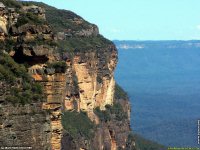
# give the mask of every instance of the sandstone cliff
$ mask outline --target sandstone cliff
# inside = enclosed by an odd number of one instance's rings
[[[130,125],[130,105],[127,97],[117,97],[114,76],[114,72],[117,62],[117,50],[114,44],[100,35],[97,26],[89,23],[71,11],[59,10],[41,3],[32,3],[8,1],[3,1],[5,6],[0,8],[0,45],[1,57],[10,57],[14,60],[11,65],[7,65],[6,59],[2,59],[2,67],[4,72],[7,66],[11,74],[15,75],[16,73],[12,66],[26,66],[25,70],[29,75],[31,79],[27,79],[23,76],[19,75],[13,78],[13,83],[7,82],[8,74],[0,74],[0,145],[5,146],[31,146],[33,149],[74,150],[72,149],[99,150],[135,149],[135,143],[129,136],[131,132]],[[36,83],[42,86],[43,92],[39,94],[35,89],[30,87]],[[18,96],[10,90],[17,86],[20,90]],[[23,97],[27,97],[29,91],[29,98],[22,101],[18,99],[19,95]],[[42,96],[36,98],[30,95],[38,95]],[[25,81],[29,86],[28,90],[24,83]],[[58,17],[51,17],[56,14]]]

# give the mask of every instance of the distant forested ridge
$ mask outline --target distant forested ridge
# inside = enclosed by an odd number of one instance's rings
[[[184,49],[195,48],[200,48],[200,41],[198,40],[182,41],[173,40],[155,41],[125,41],[121,41],[115,40],[114,43],[116,44],[117,48],[124,49],[156,49],[167,48],[171,49],[178,48]]]

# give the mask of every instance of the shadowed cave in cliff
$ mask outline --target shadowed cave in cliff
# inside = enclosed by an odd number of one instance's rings
[[[24,64],[25,63],[32,66],[33,65],[45,63],[49,60],[47,56],[43,55],[39,56],[37,56],[33,50],[30,50],[30,54],[32,55],[29,56],[25,54],[24,55],[23,48],[24,47],[20,47],[17,51],[16,49],[15,55],[14,53],[13,59],[18,63]]]

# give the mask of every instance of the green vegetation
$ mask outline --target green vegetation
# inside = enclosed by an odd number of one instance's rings
[[[99,118],[100,120],[106,122],[111,120],[111,114],[107,109],[104,111],[103,111],[99,109],[101,108],[97,107],[94,112],[95,112],[95,113]]]
[[[55,41],[53,40],[47,40],[43,39],[42,35],[41,37],[38,37],[33,40],[29,41],[26,41],[26,44],[33,46],[43,45],[53,47],[57,47],[58,45],[59,44]]]
[[[15,8],[20,9],[22,7],[21,3],[20,3],[15,0],[0,0],[0,2],[1,2],[7,7]]]
[[[20,17],[19,15],[18,21],[16,25],[18,27],[27,23],[42,24],[43,24],[46,22],[42,19],[41,19],[36,15],[32,13],[24,13],[18,10],[21,8],[23,7],[21,6],[28,4],[28,3],[24,2],[20,2],[15,0],[0,0],[0,2],[2,2],[6,7],[15,8],[18,13],[19,11]],[[29,3],[29,5],[31,5],[31,3]]]
[[[40,100],[42,99],[42,89],[40,85],[36,83],[29,83],[25,82],[25,84],[24,82],[21,88],[18,88],[12,87],[10,91],[10,95],[6,97],[6,101],[9,102],[13,103],[14,104],[20,104],[25,105],[25,104]]]
[[[55,30],[56,31],[62,31],[67,29],[78,30],[86,29],[88,28],[90,24],[84,20],[83,20],[81,24],[77,24],[72,21],[76,18],[81,18],[81,17],[77,15],[70,11],[66,10],[59,10],[55,8],[51,7],[47,7],[46,12],[46,16],[47,20],[52,26]]]
[[[68,38],[64,41],[58,41],[59,49],[60,52],[67,52],[65,51],[74,52],[72,51],[77,52],[89,50],[95,50],[100,48],[104,48],[106,47],[110,44],[112,44],[112,42],[104,38],[103,36],[99,35],[98,36],[92,37],[76,37]]]
[[[25,3],[26,5],[27,3],[22,2],[18,2],[15,0],[0,0],[0,2],[2,2],[6,7],[15,8],[17,12],[19,12],[20,16],[19,15],[18,21],[16,25],[18,27],[23,25],[27,23],[42,24],[43,24],[46,22],[42,19],[41,19],[36,15],[32,13],[24,13],[20,11],[19,11]]]
[[[129,140],[131,139],[135,139],[136,144],[136,148],[142,150],[167,150],[167,147],[164,146],[152,141],[148,140],[144,138],[139,135],[135,134],[135,135],[130,134],[129,136]]]
[[[128,136],[128,139],[126,145],[126,150],[130,150],[128,149],[135,150],[143,150],[135,147],[132,149],[131,148],[135,143],[135,139],[132,133],[130,132]]]
[[[1,41],[0,44],[0,49],[4,49],[5,51],[10,52],[12,49],[13,51],[14,44],[15,46],[15,41],[14,40],[10,38],[6,38],[5,41]]]
[[[19,27],[25,24],[29,23],[30,24],[41,25],[46,23],[45,20],[44,20],[40,18],[36,15],[32,13],[28,13],[30,12],[26,13],[20,12],[20,15],[18,20],[16,24],[17,27]]]
[[[5,40],[5,49],[7,52],[11,52],[9,51],[12,50],[15,43],[15,41],[13,39],[9,38]]]
[[[21,78],[25,80],[31,80],[28,78],[30,78],[27,73],[27,72],[26,68],[22,65],[18,64],[9,56],[5,54],[2,54],[1,52],[0,56],[1,54],[0,61],[0,80],[4,80],[9,83],[13,83],[18,79],[16,78]]]
[[[46,12],[46,17],[47,21],[52,27],[55,32],[64,32],[68,29],[70,29],[72,31],[80,31],[82,30],[91,28],[91,24],[86,21],[79,16],[72,12],[67,10],[60,10],[53,7],[47,5],[43,3],[33,2],[22,2],[23,5],[32,4],[37,5],[41,7],[45,8]],[[78,52],[88,50],[94,50],[108,46],[110,44],[112,44],[112,42],[104,38],[103,36],[99,35],[98,36],[90,37],[68,37],[66,40],[62,41],[58,41],[58,46],[59,52]],[[82,22],[76,23],[75,19],[77,19]]]
[[[66,62],[62,61],[57,61],[59,62],[48,63],[47,66],[48,64],[48,68],[54,68],[56,73],[65,73],[67,68]]]
[[[29,21],[28,17],[24,14],[23,15],[21,14],[16,24],[17,27],[19,27],[28,23],[29,23]]]
[[[123,121],[123,120],[128,118],[126,111],[125,113],[124,111],[121,105],[122,104],[116,103],[115,102],[113,106],[109,105],[106,105],[106,110],[100,110],[100,108],[98,107],[96,108],[94,112],[95,112],[95,113],[99,118],[102,121],[106,122],[111,120],[111,118],[113,118],[117,120],[118,121]]]
[[[116,83],[115,90],[115,99],[127,99],[128,97],[127,93],[117,84]]]
[[[58,32],[63,31],[67,29],[75,30],[75,31],[84,29],[88,29],[91,24],[84,20],[79,16],[72,12],[67,10],[60,10],[56,8],[45,4],[41,2],[20,2],[24,5],[31,5],[31,4],[39,6],[45,8],[46,14],[46,18],[48,22],[53,28],[55,32]],[[76,17],[77,18],[82,19],[82,23],[78,24],[77,25],[74,21]]]
[[[79,88],[77,75],[73,72],[73,76],[72,74],[73,78],[72,77],[73,82],[74,92],[77,93],[79,93]]]
[[[174,147],[173,148],[169,148],[166,150],[200,150],[200,148],[180,148],[176,147],[178,148]]]
[[[33,101],[38,101],[42,99],[42,89],[40,85],[39,84],[32,81],[30,76],[29,76],[25,67],[24,66],[24,65],[17,64],[11,57],[5,54],[0,53],[0,81],[2,81],[7,82],[8,86],[9,84],[11,88],[10,91],[10,96],[6,97],[6,101],[15,104],[19,103],[22,104],[30,103]]]
[[[98,74],[97,77],[97,81],[98,83],[102,83],[103,81],[103,80]]]
[[[93,136],[93,130],[95,126],[94,125],[85,113],[81,112],[80,113],[73,111],[74,112],[66,111],[62,117],[62,124],[64,128],[72,137],[76,139],[79,136],[83,136],[87,139],[91,139]]]

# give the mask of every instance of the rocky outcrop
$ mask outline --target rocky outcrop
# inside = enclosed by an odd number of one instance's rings
[[[82,37],[97,36],[99,34],[99,30],[97,26],[93,25],[91,25],[88,29],[84,29],[76,32],[73,32],[73,35]],[[69,34],[68,32],[67,34]]]
[[[45,9],[44,9],[41,7],[39,7],[35,5],[31,5],[29,6],[23,6],[22,8],[25,13],[32,13],[36,15],[40,18],[42,19],[46,19],[45,14]]]
[[[59,33],[53,33],[53,29],[47,23],[37,19],[45,19],[44,9],[34,5],[29,6],[22,6],[20,11],[24,12],[17,15],[21,20],[22,16],[28,17],[29,22],[24,24],[18,22],[14,22],[15,18],[10,22],[3,12],[6,8],[0,11],[4,20],[0,25],[1,29],[0,37],[4,42],[9,39],[12,43],[8,49],[4,49],[17,63],[26,64],[29,75],[32,77],[33,81],[39,83],[43,88],[44,98],[43,102],[37,102],[16,107],[8,103],[4,103],[6,97],[0,97],[0,119],[1,123],[0,134],[0,144],[7,145],[25,145],[30,146],[34,149],[72,150],[85,149],[91,150],[96,149],[100,150],[107,149],[113,150],[120,149],[127,149],[128,136],[130,132],[130,105],[126,97],[120,100],[115,98],[115,87],[114,72],[117,62],[117,50],[114,44],[99,35],[98,27],[88,23],[84,20],[71,12],[67,12],[69,17],[67,21],[78,28],[67,28]],[[62,125],[61,120],[65,111],[74,112],[84,112],[94,124],[93,134],[93,138],[89,139],[80,134],[75,139]],[[103,119],[95,112],[98,108],[101,114],[108,113],[110,119]],[[114,107],[119,104],[123,108],[116,112]],[[82,47],[78,49],[74,44],[79,44],[83,40]],[[66,50],[61,46],[68,43]],[[124,118],[119,115],[123,112]],[[65,43],[59,46],[59,42]],[[9,96],[9,88],[5,88],[7,90]],[[72,51],[65,51],[70,48]],[[68,44],[70,40],[73,44]],[[24,139],[28,137],[30,141]],[[8,142],[6,137],[9,137]]]
[[[5,38],[6,33],[7,35],[7,25],[8,23],[7,16],[8,18],[7,14],[6,9],[3,3],[1,3],[0,14],[0,40],[4,40]]]
[[[42,103],[40,102],[29,104],[27,104],[23,106],[19,104],[14,105],[7,102],[6,98],[10,93],[11,86],[7,83],[2,81],[0,81],[0,144],[3,148],[4,146],[9,147],[14,147],[12,146],[19,147],[31,147],[36,149],[40,149],[42,147],[45,149],[50,149],[51,147],[50,141],[51,139],[51,131],[52,131],[51,127],[50,114],[43,110],[42,107]]]
[[[112,105],[113,103],[114,89],[115,85],[114,76],[114,71],[117,61],[117,53],[115,48],[112,44],[106,48],[102,50],[101,49],[101,54],[97,52],[77,53],[73,61],[73,65],[78,81],[80,100],[80,106],[81,110],[86,111],[92,111],[94,108],[99,107],[103,110],[107,104]],[[100,57],[102,58],[97,58]]]
[[[122,149],[129,149],[127,148],[128,142],[127,144],[129,133],[130,135],[130,118],[123,118],[122,120],[118,119],[117,119],[112,116],[110,120],[108,121],[101,121],[100,126],[97,130],[96,135],[95,133],[95,138],[98,138],[93,141],[95,141],[94,145],[98,146],[98,149],[101,150],[105,149],[116,150],[121,148]],[[130,111],[130,105],[128,101],[129,100],[121,100],[116,102],[119,103],[117,102],[121,103],[121,101],[124,105],[124,112],[127,113]],[[134,149],[134,145],[133,146],[132,144],[131,149]],[[101,138],[99,137],[100,135],[101,137]],[[122,111],[121,113],[123,113]]]
[[[10,10],[9,14],[8,8],[4,8],[1,12],[3,18],[4,24],[0,26],[3,32],[2,36],[4,36],[1,41],[11,40],[14,42],[10,45],[10,49],[7,49],[15,61],[19,63],[26,63],[29,65],[28,72],[36,82],[40,82],[44,87],[44,92],[46,99],[42,102],[27,104],[23,106],[20,104],[16,107],[15,105],[11,104],[5,102],[6,97],[5,93],[0,99],[1,103],[0,123],[1,127],[0,132],[1,133],[0,140],[0,146],[26,146],[31,147],[34,149],[60,149],[61,137],[62,133],[61,116],[61,112],[62,100],[64,95],[66,79],[65,74],[60,73],[55,73],[55,69],[53,72],[53,76],[50,72],[51,68],[47,68],[47,62],[51,62],[59,60],[59,55],[55,53],[55,46],[50,44],[54,42],[52,30],[48,25],[44,24],[40,24],[26,23],[16,27],[15,19],[11,20],[11,12],[15,13]],[[39,7],[35,6],[27,7],[22,7],[22,14],[27,13],[32,13],[40,18],[45,19],[44,10]],[[7,87],[4,92],[7,91],[9,96],[9,87]],[[3,85],[7,84],[1,84],[0,88],[3,89]]]
[[[99,35],[99,30],[97,26],[95,25],[90,25],[88,28],[79,30],[78,31],[69,29],[64,30],[64,32],[58,32],[56,35],[56,39],[61,40],[66,40],[67,38],[74,37],[90,37]],[[76,22],[79,26],[79,23],[77,23],[78,21],[75,22],[74,20],[75,24]],[[80,23],[81,24],[83,20],[81,20]]]
[[[6,83],[0,82],[0,111],[0,145],[2,146],[11,147],[15,146],[16,147],[29,147],[35,149],[60,149],[61,136],[61,132],[62,127],[61,122],[61,113],[60,109],[61,105],[59,104],[50,104],[43,102],[37,102],[29,104],[24,105],[18,104],[13,105],[6,102],[6,96],[9,95],[9,91],[10,87],[8,87]]]
[[[51,137],[51,128],[50,123],[51,123],[47,113],[43,110],[41,108],[41,104],[37,103],[39,104],[34,104],[22,106],[4,105],[1,106],[0,111],[0,145],[3,147],[14,147],[12,146],[21,147],[34,147],[34,149],[41,149],[42,146],[45,149],[50,149],[51,145],[50,143]]]
[[[109,150],[126,149],[131,150],[135,150],[135,143],[131,138],[131,141],[129,137],[130,133],[130,118],[128,118],[128,113],[130,110],[130,105],[127,99],[121,100],[123,99],[115,101],[115,105],[117,105],[116,103],[124,104],[123,106],[123,110],[117,110],[126,115],[122,117],[121,118],[119,114],[114,114],[118,112],[116,112],[109,115],[109,111],[105,111],[107,115],[102,118],[102,116],[97,114],[98,117],[100,117],[99,120],[98,125],[94,130],[94,135],[92,139],[84,138],[83,136],[79,136],[79,137],[74,139],[68,132],[64,132],[62,140],[62,148],[63,150],[67,150],[74,149],[72,150],[85,149],[89,149],[94,150],[92,149],[101,150],[107,149]],[[111,110],[114,111],[115,109]]]

